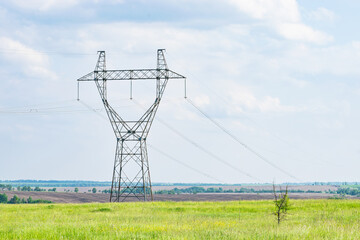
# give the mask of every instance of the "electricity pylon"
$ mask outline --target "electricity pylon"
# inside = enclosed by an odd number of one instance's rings
[[[169,70],[164,55],[164,49],[157,50],[157,69],[119,70],[106,70],[105,51],[98,51],[99,57],[94,71],[78,79],[77,81],[95,81],[96,85],[117,140],[114,165],[110,198],[110,202],[121,202],[129,198],[135,198],[135,200],[146,201],[153,200],[146,140],[151,126],[162,97],[166,86],[169,79],[185,79],[185,77],[173,71]],[[156,80],[156,97],[154,102],[138,121],[124,121],[109,104],[107,98],[107,81],[114,80],[152,80]]]

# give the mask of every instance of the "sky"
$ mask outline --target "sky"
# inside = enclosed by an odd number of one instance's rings
[[[80,83],[80,101],[76,101],[77,95],[77,79],[94,70],[99,49],[106,51],[107,69],[156,68],[156,49],[166,49],[166,57],[169,69],[187,77],[187,101],[184,97],[184,82],[177,80],[169,82],[148,138],[150,171],[153,182],[216,183],[248,183],[334,181],[359,181],[360,158],[360,106],[360,33],[355,25],[360,21],[358,11],[360,2],[353,0],[340,1],[330,0],[200,0],[196,1],[184,0],[15,0],[0,2],[0,179],[88,180],[111,181],[116,141],[94,82]],[[125,120],[137,120],[155,98],[155,81],[139,82],[133,82],[133,100],[129,99],[129,82],[111,82],[108,86],[110,103]],[[209,120],[191,105],[190,101],[214,121]],[[231,134],[224,133],[214,122]]]

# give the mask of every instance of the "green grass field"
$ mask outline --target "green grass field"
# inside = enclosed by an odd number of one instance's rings
[[[273,215],[273,201],[203,202],[164,202],[100,204],[68,204],[0,205],[0,239],[7,239],[360,239],[360,200],[291,200],[292,207],[286,220],[278,226]]]

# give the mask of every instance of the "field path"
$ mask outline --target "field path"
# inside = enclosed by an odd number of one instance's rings
[[[27,199],[30,195],[34,199],[40,199],[49,200],[55,203],[85,203],[98,202],[102,203],[109,202],[109,194],[94,193],[73,193],[51,192],[36,192],[14,191],[0,191],[0,193],[6,193],[9,199],[16,194],[19,198],[23,198]],[[182,201],[225,201],[248,200],[269,200],[273,199],[273,195],[270,193],[264,193],[260,194],[252,193],[201,193],[197,194],[173,194],[175,195],[167,194],[158,194],[154,195],[154,201],[173,201],[177,202]],[[290,193],[289,196],[292,199],[326,199],[334,195],[333,194],[313,193]]]

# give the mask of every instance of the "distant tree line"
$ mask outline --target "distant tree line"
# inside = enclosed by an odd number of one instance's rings
[[[187,194],[208,193],[273,193],[273,190],[267,189],[269,190],[263,189],[256,190],[252,188],[250,188],[230,189],[225,190],[221,187],[217,188],[210,187],[212,188],[196,187],[188,187],[190,188],[178,189],[180,188],[175,188],[171,190],[163,190],[155,191],[155,194],[182,194],[187,193]],[[307,191],[301,190],[287,190],[288,193],[322,193],[322,191],[318,191],[308,190]]]
[[[13,188],[11,184],[0,184],[0,189],[3,190],[7,190],[11,191]]]
[[[144,193],[144,192],[143,188],[138,188],[136,189],[132,188],[133,189],[128,188],[122,188],[121,191],[121,193],[136,193],[140,194]],[[108,194],[112,193],[110,189],[104,189],[106,190],[102,190],[101,193]],[[150,190],[148,189],[146,190],[148,194],[150,194]],[[118,191],[116,190],[114,190],[113,193],[118,193]],[[92,191],[94,193],[95,193],[97,192],[94,192],[94,188]],[[88,190],[89,192],[92,190]],[[101,190],[97,191],[100,192],[100,191]]]
[[[3,184],[15,186],[29,186],[29,185],[33,187],[39,186],[40,187],[83,187],[104,186],[111,186],[111,182],[105,181],[107,182],[93,181],[82,181],[66,180],[60,181],[62,180],[16,180],[8,181],[10,180],[2,181],[0,179],[0,184]]]
[[[51,201],[47,200],[39,199],[33,200],[31,196],[27,199],[25,201],[25,198],[20,199],[17,195],[15,195],[9,200],[8,201],[8,196],[4,193],[5,194],[0,194],[0,204],[29,204],[46,203],[52,203]]]
[[[42,192],[46,191],[51,192],[56,192],[56,188],[52,188],[47,190],[39,187],[39,186],[34,187],[36,188],[32,188],[29,186],[18,186],[17,189],[17,191],[29,191]]]
[[[92,181],[70,180],[0,180],[0,190],[2,185],[23,186],[27,186],[29,185],[33,187],[39,186],[40,187],[100,187],[111,186],[111,181]],[[348,186],[355,185],[359,186],[360,182],[316,182],[294,183],[288,182],[278,185],[291,186],[316,185],[320,186],[325,185],[341,186],[345,185]],[[271,186],[271,183],[260,184],[256,183],[246,184],[247,185],[241,184],[231,184],[209,183],[193,183],[192,186],[236,186],[257,185],[262,186],[267,185]],[[153,183],[152,186],[188,186],[188,183]]]
[[[39,187],[40,186],[37,186],[33,188],[30,186],[17,186],[16,189],[17,191],[35,191],[39,192],[44,191],[51,191],[56,192],[56,188],[52,188],[47,190]],[[10,191],[15,190],[15,188],[10,184],[0,184],[0,189],[2,190],[6,190]]]
[[[336,192],[338,194],[343,195],[347,195],[356,196],[360,197],[360,188],[338,188]]]

